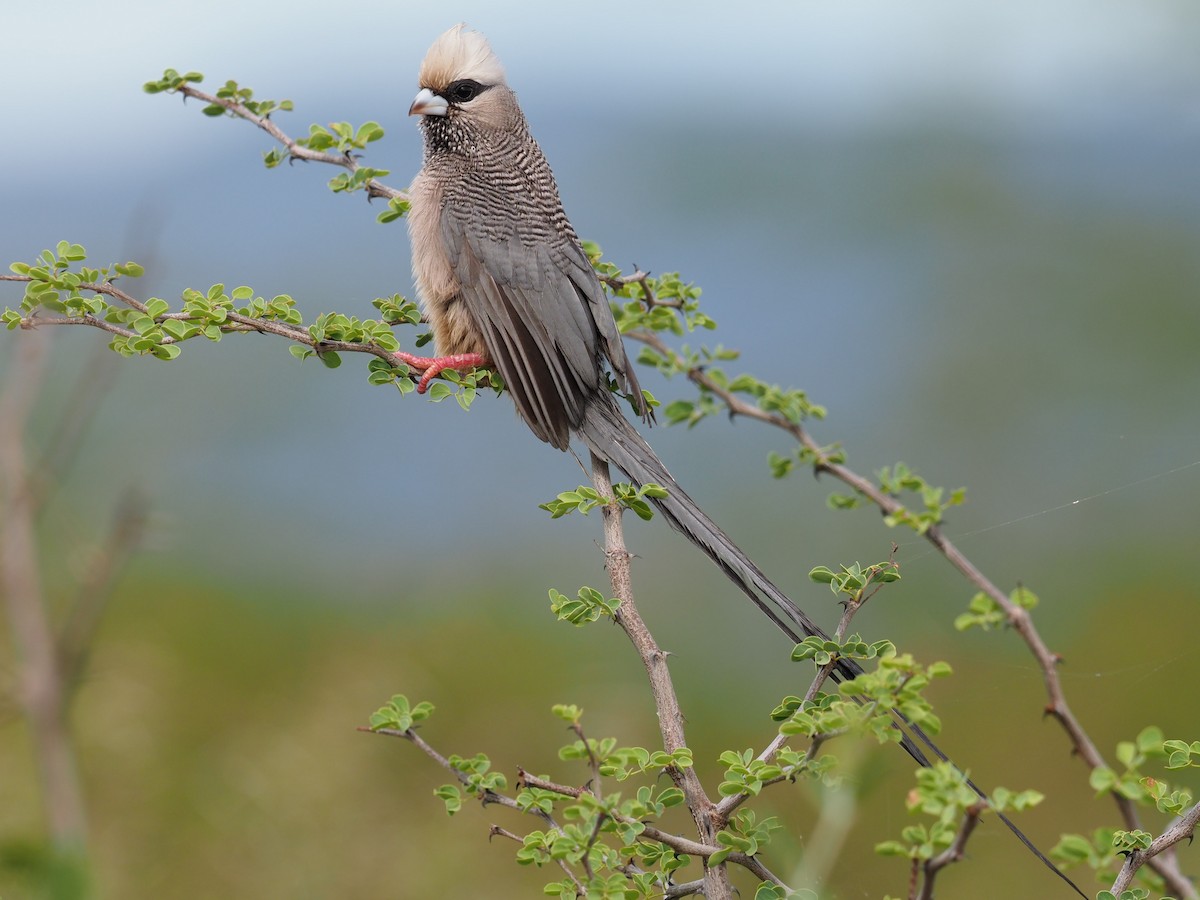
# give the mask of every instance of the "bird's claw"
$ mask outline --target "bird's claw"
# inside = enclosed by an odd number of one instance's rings
[[[395,351],[392,356],[406,365],[423,373],[417,384],[417,392],[422,394],[426,392],[430,381],[446,370],[465,371],[481,366],[489,365],[489,361],[484,355],[477,353],[469,353],[432,357],[420,357],[401,351]]]

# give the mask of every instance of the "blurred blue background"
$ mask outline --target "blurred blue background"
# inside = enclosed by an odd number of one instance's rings
[[[1041,632],[1064,657],[1068,696],[1103,751],[1153,721],[1173,736],[1196,738],[1193,695],[1161,686],[1194,683],[1197,526],[1200,240],[1200,11],[1188,4],[1000,3],[612,4],[605,6],[365,3],[339,10],[302,0],[271,4],[63,3],[0,13],[11,42],[0,63],[9,138],[0,148],[0,242],[6,260],[29,260],[61,239],[83,243],[95,263],[136,258],[148,266],[138,290],[169,299],[216,282],[293,295],[308,317],[327,310],[369,317],[373,297],[412,292],[406,228],[375,224],[376,208],[324,189],[333,172],[302,164],[264,170],[267,135],[139,88],[167,67],[204,71],[209,90],[230,78],[297,108],[275,120],[295,136],[313,122],[379,120],[389,134],[366,158],[402,187],[420,167],[420,136],[406,115],[425,48],[460,19],[488,35],[552,165],[574,226],[622,267],[678,272],[701,286],[720,341],[745,353],[731,369],[805,389],[831,412],[811,429],[820,442],[841,441],[862,473],[903,460],[936,484],[969,488],[947,531],[996,583],[1038,592]],[[431,700],[443,710],[425,735],[447,753],[487,750],[508,773],[517,764],[575,778],[553,755],[561,735],[548,705],[575,701],[595,711],[590,727],[631,744],[655,739],[636,660],[607,629],[563,633],[544,610],[546,588],[604,587],[597,518],[551,522],[536,504],[586,479],[573,460],[534,441],[504,399],[483,398],[469,413],[367,385],[361,359],[332,372],[291,359],[282,340],[252,335],[186,348],[178,362],[96,360],[101,334],[66,328],[53,335],[53,379],[44,388],[35,442],[87,366],[115,365],[115,382],[76,468],[44,522],[45,567],[52,590],[69,583],[71,553],[96,537],[120,491],[135,483],[152,501],[152,536],[116,595],[76,717],[95,824],[96,881],[104,896],[227,896],[361,897],[540,893],[541,879],[483,840],[492,810],[446,821],[429,792],[442,778],[411,751],[352,731],[395,690]],[[973,591],[916,538],[886,530],[873,513],[825,510],[832,483],[770,479],[765,454],[790,449],[782,436],[747,422],[712,421],[692,432],[658,427],[649,438],[682,483],[785,589],[832,625],[831,597],[804,577],[812,566],[884,559],[894,538],[904,577],[856,621],[867,637],[890,636],[925,660],[948,659],[958,676],[935,691],[948,748],[982,783],[1043,789],[1051,799],[1024,821],[1039,843],[1116,820],[1053,723],[1041,723],[1041,678],[1015,635],[956,635],[951,624]],[[765,743],[771,706],[805,680],[786,660],[789,648],[684,541],[657,522],[630,525],[639,597],[660,642],[672,650],[698,757],[711,777],[719,750]],[[902,827],[907,764],[885,749],[873,806],[822,888],[833,898],[901,892],[908,871],[868,852]],[[973,838],[975,862],[945,876],[945,890],[969,891],[981,874],[1012,888],[1050,883],[998,828]],[[36,814],[22,731],[11,722],[0,735],[0,833],[36,836]],[[817,800],[802,791],[775,801],[802,838],[776,856],[781,874],[804,857]],[[648,387],[666,402],[688,392],[647,375]],[[0,336],[1,365],[23,336]],[[450,840],[473,862],[444,862]]]

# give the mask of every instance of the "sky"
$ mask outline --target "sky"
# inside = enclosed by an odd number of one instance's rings
[[[6,34],[20,34],[0,60],[7,115],[19,117],[43,161],[129,159],[131,147],[108,130],[114,125],[147,150],[174,131],[154,105],[131,88],[167,67],[201,69],[212,81],[234,76],[264,90],[288,90],[300,96],[357,89],[391,92],[397,110],[413,90],[415,66],[433,37],[458,20],[488,34],[521,94],[601,108],[614,115],[622,107],[645,111],[681,104],[707,109],[716,117],[802,114],[826,126],[906,115],[932,104],[985,105],[1008,115],[1060,117],[1068,104],[1076,115],[1116,94],[1164,105],[1179,116],[1200,116],[1194,88],[1200,65],[1194,50],[1200,14],[1186,2],[1100,3],[1068,0],[965,4],[947,0],[772,4],[688,3],[578,5],[523,3],[516,15],[512,7],[480,2],[449,4],[366,2],[332,15],[328,4],[305,0],[282,3],[208,2],[181,17],[176,7],[147,0],[55,3],[52,18],[42,6],[10,4],[0,16]],[[71,109],[93,109],[99,116],[85,131],[65,140]],[[10,141],[0,156],[5,169],[29,162],[29,145]]]

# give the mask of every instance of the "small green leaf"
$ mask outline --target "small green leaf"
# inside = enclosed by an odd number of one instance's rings
[[[172,360],[178,357],[181,352],[181,348],[176,344],[171,344],[163,345],[159,344],[151,348],[152,355],[159,359],[166,360]]]

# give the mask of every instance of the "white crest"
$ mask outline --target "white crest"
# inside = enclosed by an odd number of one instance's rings
[[[491,49],[485,37],[478,32],[467,30],[465,22],[454,26],[441,35],[429,49],[422,63],[419,74],[419,85],[435,91],[443,90],[454,81],[462,79],[471,79],[488,86],[506,83],[503,67]]]

